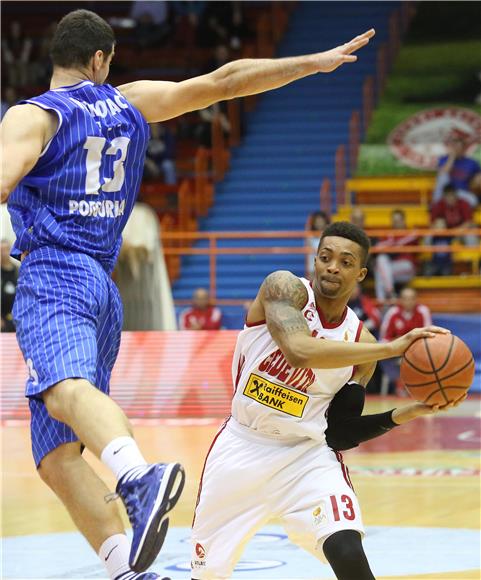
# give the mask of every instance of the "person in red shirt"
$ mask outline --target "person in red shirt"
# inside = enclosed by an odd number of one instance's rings
[[[412,288],[405,288],[400,292],[399,304],[390,308],[386,313],[382,322],[380,330],[380,339],[383,341],[389,341],[402,336],[415,328],[433,324],[430,311],[428,307],[417,303],[417,292]],[[389,388],[388,392],[391,394],[395,392],[399,394],[404,393],[404,389],[399,383],[399,370],[401,358],[380,361],[381,368],[389,380]]]
[[[222,314],[220,309],[210,305],[208,292],[203,288],[199,288],[193,293],[192,303],[192,307],[186,309],[180,314],[179,324],[181,330],[218,330],[221,328]]]
[[[406,284],[416,275],[416,266],[414,254],[406,252],[404,253],[382,253],[378,254],[374,273],[376,298],[381,301],[395,297],[395,283]],[[374,245],[377,247],[409,246],[417,244],[418,240],[417,236],[409,235],[401,237],[397,237],[391,236],[380,240]],[[397,209],[391,213],[391,228],[401,230],[407,229],[405,214],[403,210]]]
[[[437,202],[432,206],[431,213],[431,217],[432,221],[441,218],[445,221],[447,228],[466,227],[470,227],[472,224],[473,210],[471,205],[467,202],[459,197],[456,188],[451,184],[444,186],[442,199]]]

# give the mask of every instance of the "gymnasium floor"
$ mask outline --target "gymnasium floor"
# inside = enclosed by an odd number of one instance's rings
[[[481,579],[480,550],[480,398],[472,397],[459,408],[439,417],[422,419],[400,428],[345,455],[360,502],[367,531],[365,546],[377,579]],[[104,578],[103,569],[86,543],[74,529],[64,509],[36,475],[30,453],[28,424],[23,421],[4,421],[2,429],[3,578]],[[188,476],[185,492],[173,515],[170,534],[152,570],[175,579],[189,579],[189,527],[204,456],[221,419],[165,419],[161,420],[136,420],[135,432],[148,460],[179,460],[185,465]],[[273,522],[251,542],[232,578],[248,580],[274,578],[283,580],[335,578],[329,569],[302,550],[289,544],[283,530]],[[371,399],[368,412],[386,410],[395,406],[396,400]],[[101,464],[99,468],[111,488],[115,484]],[[99,465],[95,457],[88,460]]]

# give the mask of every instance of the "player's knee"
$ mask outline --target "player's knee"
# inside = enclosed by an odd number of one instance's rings
[[[51,387],[43,393],[43,400],[50,416],[59,421],[68,423],[68,418],[75,410],[79,397],[85,393],[85,389],[95,388],[86,379],[66,379]]]
[[[66,471],[78,461],[82,461],[81,454],[80,442],[74,442],[61,445],[49,453],[42,459],[38,468],[38,473],[41,479],[51,488],[55,490],[58,486],[65,478]]]

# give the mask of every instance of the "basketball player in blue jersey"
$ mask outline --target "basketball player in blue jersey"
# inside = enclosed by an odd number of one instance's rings
[[[322,53],[283,59],[238,60],[227,64],[209,74],[181,82],[138,81],[115,88],[105,83],[115,48],[114,32],[106,22],[93,12],[78,10],[65,15],[58,26],[50,49],[54,67],[49,91],[10,108],[2,124],[3,171],[1,185],[1,202],[7,201],[16,239],[11,255],[22,260],[14,312],[18,341],[30,373],[25,390],[30,403],[33,454],[40,475],[66,506],[75,524],[99,555],[113,580],[156,579],[158,575],[146,572],[162,546],[168,528],[168,513],[177,502],[184,484],[184,473],[180,464],[147,464],[133,437],[131,426],[120,408],[108,396],[110,375],[119,349],[122,316],[119,295],[110,277],[120,248],[122,231],[130,214],[138,192],[149,133],[148,123],[163,121],[223,100],[264,92],[312,74],[331,71],[358,58],[353,53],[368,43],[375,31],[370,30],[346,44]],[[123,499],[133,530],[132,544],[128,541],[115,503],[104,501],[109,491],[80,454],[85,445],[117,476],[117,494]]]

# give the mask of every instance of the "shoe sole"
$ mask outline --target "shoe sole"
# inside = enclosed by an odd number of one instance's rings
[[[139,573],[147,570],[155,560],[164,542],[167,533],[169,522],[167,515],[173,508],[179,499],[185,483],[185,472],[183,468],[180,464],[169,464],[165,469],[154,506],[150,520],[145,529],[134,558],[129,563],[132,570]]]

